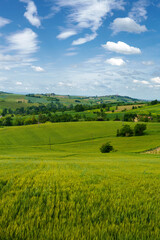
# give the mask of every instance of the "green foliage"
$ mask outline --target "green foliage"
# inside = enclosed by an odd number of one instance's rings
[[[144,131],[145,131],[147,127],[146,124],[136,124],[134,127],[134,129],[131,128],[130,125],[126,124],[119,130],[118,128],[117,133],[117,137],[121,136],[124,137],[129,137],[134,135],[136,136],[140,136],[144,135]]]
[[[151,105],[155,105],[159,103],[158,100],[153,100],[155,101],[151,101]]]
[[[7,108],[4,108],[1,115],[4,116],[7,114]]]
[[[85,110],[84,106],[81,104],[77,104],[75,107],[75,111],[77,112],[81,112]]]
[[[124,119],[122,120],[127,121],[134,121],[135,117],[137,117],[137,114],[133,113],[125,113],[124,115]]]
[[[124,137],[128,137],[133,136],[133,131],[130,126],[131,125],[126,124],[119,130],[118,128],[117,133],[118,138],[120,136]]]
[[[136,124],[134,128],[134,134],[135,136],[139,136],[144,135],[144,131],[145,131],[147,127],[146,124]]]
[[[103,153],[108,153],[112,151],[113,151],[113,146],[108,142],[104,144],[100,147],[100,151]]]

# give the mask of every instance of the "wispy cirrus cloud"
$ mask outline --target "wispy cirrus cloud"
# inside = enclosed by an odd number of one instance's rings
[[[0,61],[0,69],[2,70],[6,70],[8,71],[15,68],[23,68],[23,67],[32,65],[33,61],[34,62],[38,60],[32,56],[33,54],[37,52],[39,48],[38,43],[38,35],[30,29],[26,27],[26,29],[13,33],[5,37],[4,38],[5,41],[3,46],[1,46]]]
[[[155,64],[154,63],[153,61],[142,61],[142,64],[147,66],[151,66]]]
[[[8,45],[9,43],[8,50],[9,51],[15,51],[19,54],[24,55],[29,55],[36,52],[37,51],[39,47],[38,46],[37,34],[30,29],[28,28],[27,28],[22,31],[16,32],[18,33],[11,34],[11,35],[7,37]]]
[[[66,56],[74,56],[78,54],[77,52],[69,52],[64,55]]]
[[[137,84],[138,83],[146,85],[147,85],[151,84],[147,81],[145,80],[140,81],[142,80],[132,80],[134,81],[132,82]]]
[[[67,0],[69,1],[63,0],[56,0],[56,4],[60,9],[63,8],[68,8],[70,9],[69,13],[67,17],[68,24],[73,26],[74,31],[80,32],[84,29],[88,29],[91,30],[91,34],[88,34],[83,37],[78,39],[73,42],[73,45],[78,45],[83,44],[96,38],[97,34],[97,31],[102,24],[107,15],[111,13],[114,9],[123,10],[124,8],[124,1],[122,0],[75,0]],[[64,30],[65,34],[66,30]],[[70,37],[69,34],[68,37]]]
[[[11,23],[11,20],[1,17],[0,18],[0,27],[3,27],[8,24]]]
[[[147,8],[150,4],[150,0],[138,0],[138,1],[133,3],[133,6],[129,14],[129,17],[137,21],[141,22],[142,20],[146,20],[147,18],[147,10],[146,10]]]
[[[93,33],[93,34],[88,35],[90,34],[86,34],[84,38],[80,38],[76,40],[75,39],[72,43],[72,45],[81,45],[87,42],[89,42],[93,40],[97,37],[97,33]]]
[[[62,31],[62,33],[60,33],[57,37],[58,39],[63,40],[68,38],[77,34],[78,33],[74,30],[64,30],[66,31]]]
[[[34,2],[30,0],[20,0],[20,2],[23,2],[27,4],[26,11],[24,14],[24,15],[26,18],[31,24],[32,25],[36,27],[40,27],[41,26],[41,22],[39,17],[38,15],[37,8]]]

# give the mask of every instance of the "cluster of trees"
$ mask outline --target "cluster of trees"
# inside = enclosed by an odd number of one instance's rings
[[[6,114],[23,115],[37,115],[41,113],[45,113],[46,114],[52,112],[61,111],[63,112],[67,110],[67,107],[62,104],[58,103],[59,104],[50,103],[46,105],[43,104],[39,104],[39,106],[35,106],[35,105],[27,107],[27,108],[22,107],[18,108],[15,109],[17,110],[15,110],[4,108],[1,115],[4,116],[8,115]]]
[[[155,105],[159,103],[160,103],[158,100],[154,100],[153,101],[152,100],[150,104],[152,105]]]
[[[135,117],[137,117],[137,114],[135,113],[125,113],[124,116],[123,120],[126,121],[130,121],[128,122],[134,121]]]
[[[146,130],[146,124],[136,124],[133,129],[129,126],[131,125],[125,124],[126,125],[122,126],[122,128],[117,130],[117,137],[129,137],[134,135],[135,136],[140,136],[144,135],[144,131]]]

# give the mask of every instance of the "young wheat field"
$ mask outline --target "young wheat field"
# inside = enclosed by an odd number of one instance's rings
[[[160,240],[160,156],[157,154],[147,154],[146,151],[160,146],[160,127],[159,123],[153,123],[147,124],[147,130],[145,136],[122,138],[124,137],[116,137],[116,130],[122,126],[122,122],[79,122],[75,123],[59,123],[53,124],[49,123],[31,126],[13,127],[0,128],[0,240],[8,240],[12,239],[17,240],[58,240],[62,239],[73,240],[148,240]],[[109,141],[116,151],[106,154],[102,154],[99,150],[102,144]]]

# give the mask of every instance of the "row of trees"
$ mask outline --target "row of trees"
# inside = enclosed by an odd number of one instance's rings
[[[98,120],[97,118],[93,117],[94,118],[85,116],[83,116],[79,114],[75,114],[75,115],[65,113],[59,114],[54,114],[48,113],[50,114],[40,114],[37,116],[33,115],[24,117],[23,116],[19,117],[18,116],[16,117],[8,116],[0,118],[0,126],[15,126],[28,125],[41,123],[52,122],[52,123],[59,122],[69,122],[82,121],[80,120],[87,121],[94,121]]]

